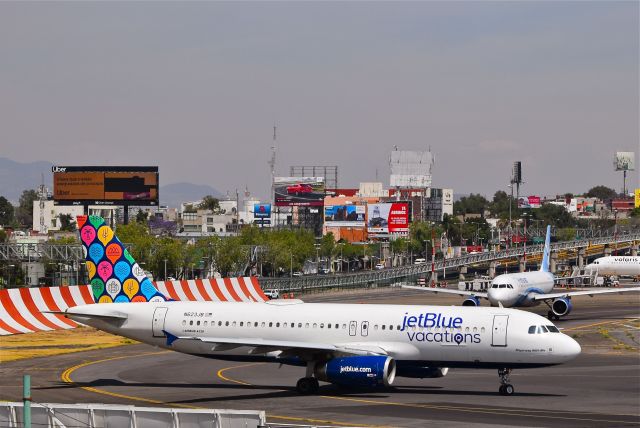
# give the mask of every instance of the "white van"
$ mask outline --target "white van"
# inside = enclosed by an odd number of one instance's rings
[[[426,263],[426,259],[424,258],[417,258],[414,260],[414,264],[417,265]]]

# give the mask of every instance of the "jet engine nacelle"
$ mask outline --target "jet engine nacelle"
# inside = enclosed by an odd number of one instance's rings
[[[345,357],[335,358],[317,366],[315,370],[315,376],[320,380],[340,385],[363,386],[367,386],[371,387],[379,385],[390,386],[394,381],[396,374],[396,364],[393,358],[385,356],[355,356],[351,357]]]
[[[478,297],[474,296],[470,296],[463,301],[462,306],[480,306],[480,301]]]
[[[567,315],[571,312],[572,308],[571,300],[565,297],[563,298],[559,298],[554,300],[552,304],[551,308],[554,314],[559,317]]]
[[[396,369],[396,375],[400,377],[415,378],[440,378],[445,376],[448,372],[448,368],[434,367],[408,366],[401,366]]]

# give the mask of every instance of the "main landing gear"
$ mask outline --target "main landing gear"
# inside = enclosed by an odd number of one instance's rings
[[[306,377],[299,379],[296,385],[296,388],[299,393],[303,395],[309,395],[316,394],[319,389],[319,383],[317,379],[313,377]]]
[[[299,393],[303,395],[309,395],[316,394],[319,389],[319,383],[317,379],[313,377],[315,366],[315,361],[308,361],[306,368],[306,376],[297,381],[296,388]]]
[[[500,381],[501,385],[499,389],[499,394],[507,396],[512,395],[515,391],[514,387],[510,383],[510,374],[513,369],[504,368],[498,370],[498,376],[500,377]]]

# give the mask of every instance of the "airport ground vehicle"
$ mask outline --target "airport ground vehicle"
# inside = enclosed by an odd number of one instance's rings
[[[270,290],[265,290],[263,291],[266,296],[270,299],[278,299],[279,297],[279,290],[277,289],[272,289]]]

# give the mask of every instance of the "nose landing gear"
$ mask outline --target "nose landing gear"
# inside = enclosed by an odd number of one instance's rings
[[[498,369],[498,375],[500,379],[501,386],[499,388],[499,394],[507,396],[512,395],[515,391],[514,387],[510,383],[510,374],[513,369],[506,368]]]

